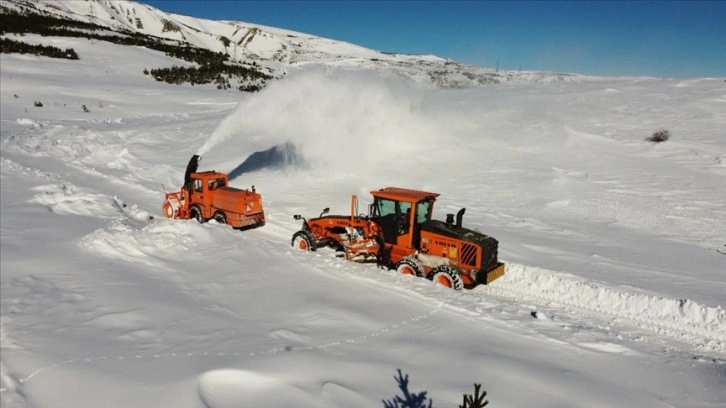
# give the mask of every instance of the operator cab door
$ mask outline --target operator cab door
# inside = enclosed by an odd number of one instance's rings
[[[413,221],[413,225],[412,240],[411,244],[413,248],[420,249],[421,233],[421,225],[430,220],[432,215],[433,203],[431,200],[423,200],[416,203],[416,208]]]
[[[195,204],[199,205],[204,217],[208,217],[209,215],[204,213],[206,207],[204,202],[205,190],[205,185],[204,181],[200,178],[192,177],[191,182],[191,199],[190,201],[192,205]]]
[[[412,240],[412,223],[414,216],[412,213],[412,204],[408,202],[394,200],[382,198],[376,198],[373,204],[373,208],[374,213],[377,217],[377,221],[383,232],[384,242],[406,248],[411,248]]]

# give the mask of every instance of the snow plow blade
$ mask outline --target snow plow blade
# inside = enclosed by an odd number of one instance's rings
[[[505,264],[500,262],[496,264],[496,266],[492,268],[487,271],[480,271],[477,275],[477,284],[484,284],[486,285],[497,279],[505,274]]]

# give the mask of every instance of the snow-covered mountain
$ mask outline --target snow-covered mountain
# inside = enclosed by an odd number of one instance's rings
[[[115,32],[141,34],[187,44],[217,52],[226,53],[235,61],[254,61],[273,70],[278,78],[289,70],[312,64],[396,73],[415,80],[443,87],[466,87],[513,81],[552,81],[575,80],[580,76],[561,73],[500,71],[468,65],[431,55],[410,55],[381,52],[348,43],[283,29],[233,21],[215,21],[164,12],[145,4],[124,0],[57,1],[53,0],[1,0],[0,5],[11,10],[38,13],[55,17],[82,21],[106,27]]]

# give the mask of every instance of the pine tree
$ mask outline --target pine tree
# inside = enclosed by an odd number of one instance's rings
[[[432,408],[432,400],[426,397],[428,391],[423,391],[419,393],[411,393],[408,389],[408,375],[403,375],[400,369],[398,369],[398,376],[394,377],[398,384],[399,388],[403,394],[403,397],[399,396],[396,396],[390,401],[383,400],[384,408]]]
[[[488,400],[484,400],[487,394],[485,390],[481,395],[480,392],[481,384],[474,383],[475,391],[474,395],[468,394],[463,394],[463,405],[460,405],[459,408],[482,408],[488,405]]]

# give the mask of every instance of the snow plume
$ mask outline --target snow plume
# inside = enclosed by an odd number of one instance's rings
[[[296,147],[297,160],[310,166],[350,170],[351,162],[376,163],[414,152],[419,145],[422,150],[432,142],[436,125],[423,114],[420,103],[423,90],[414,84],[399,78],[385,77],[372,73],[331,70],[307,69],[291,75],[287,79],[272,84],[259,93],[249,95],[228,117],[223,120],[198,153],[204,155],[223,142],[225,152],[234,151],[247,155],[290,143]]]
[[[290,166],[301,166],[305,164],[304,159],[298,154],[296,146],[288,141],[287,143],[273,146],[273,147],[264,151],[255,152],[248,156],[246,160],[239,165],[229,173],[229,179],[232,180],[245,173],[263,169],[264,168],[282,168]]]

